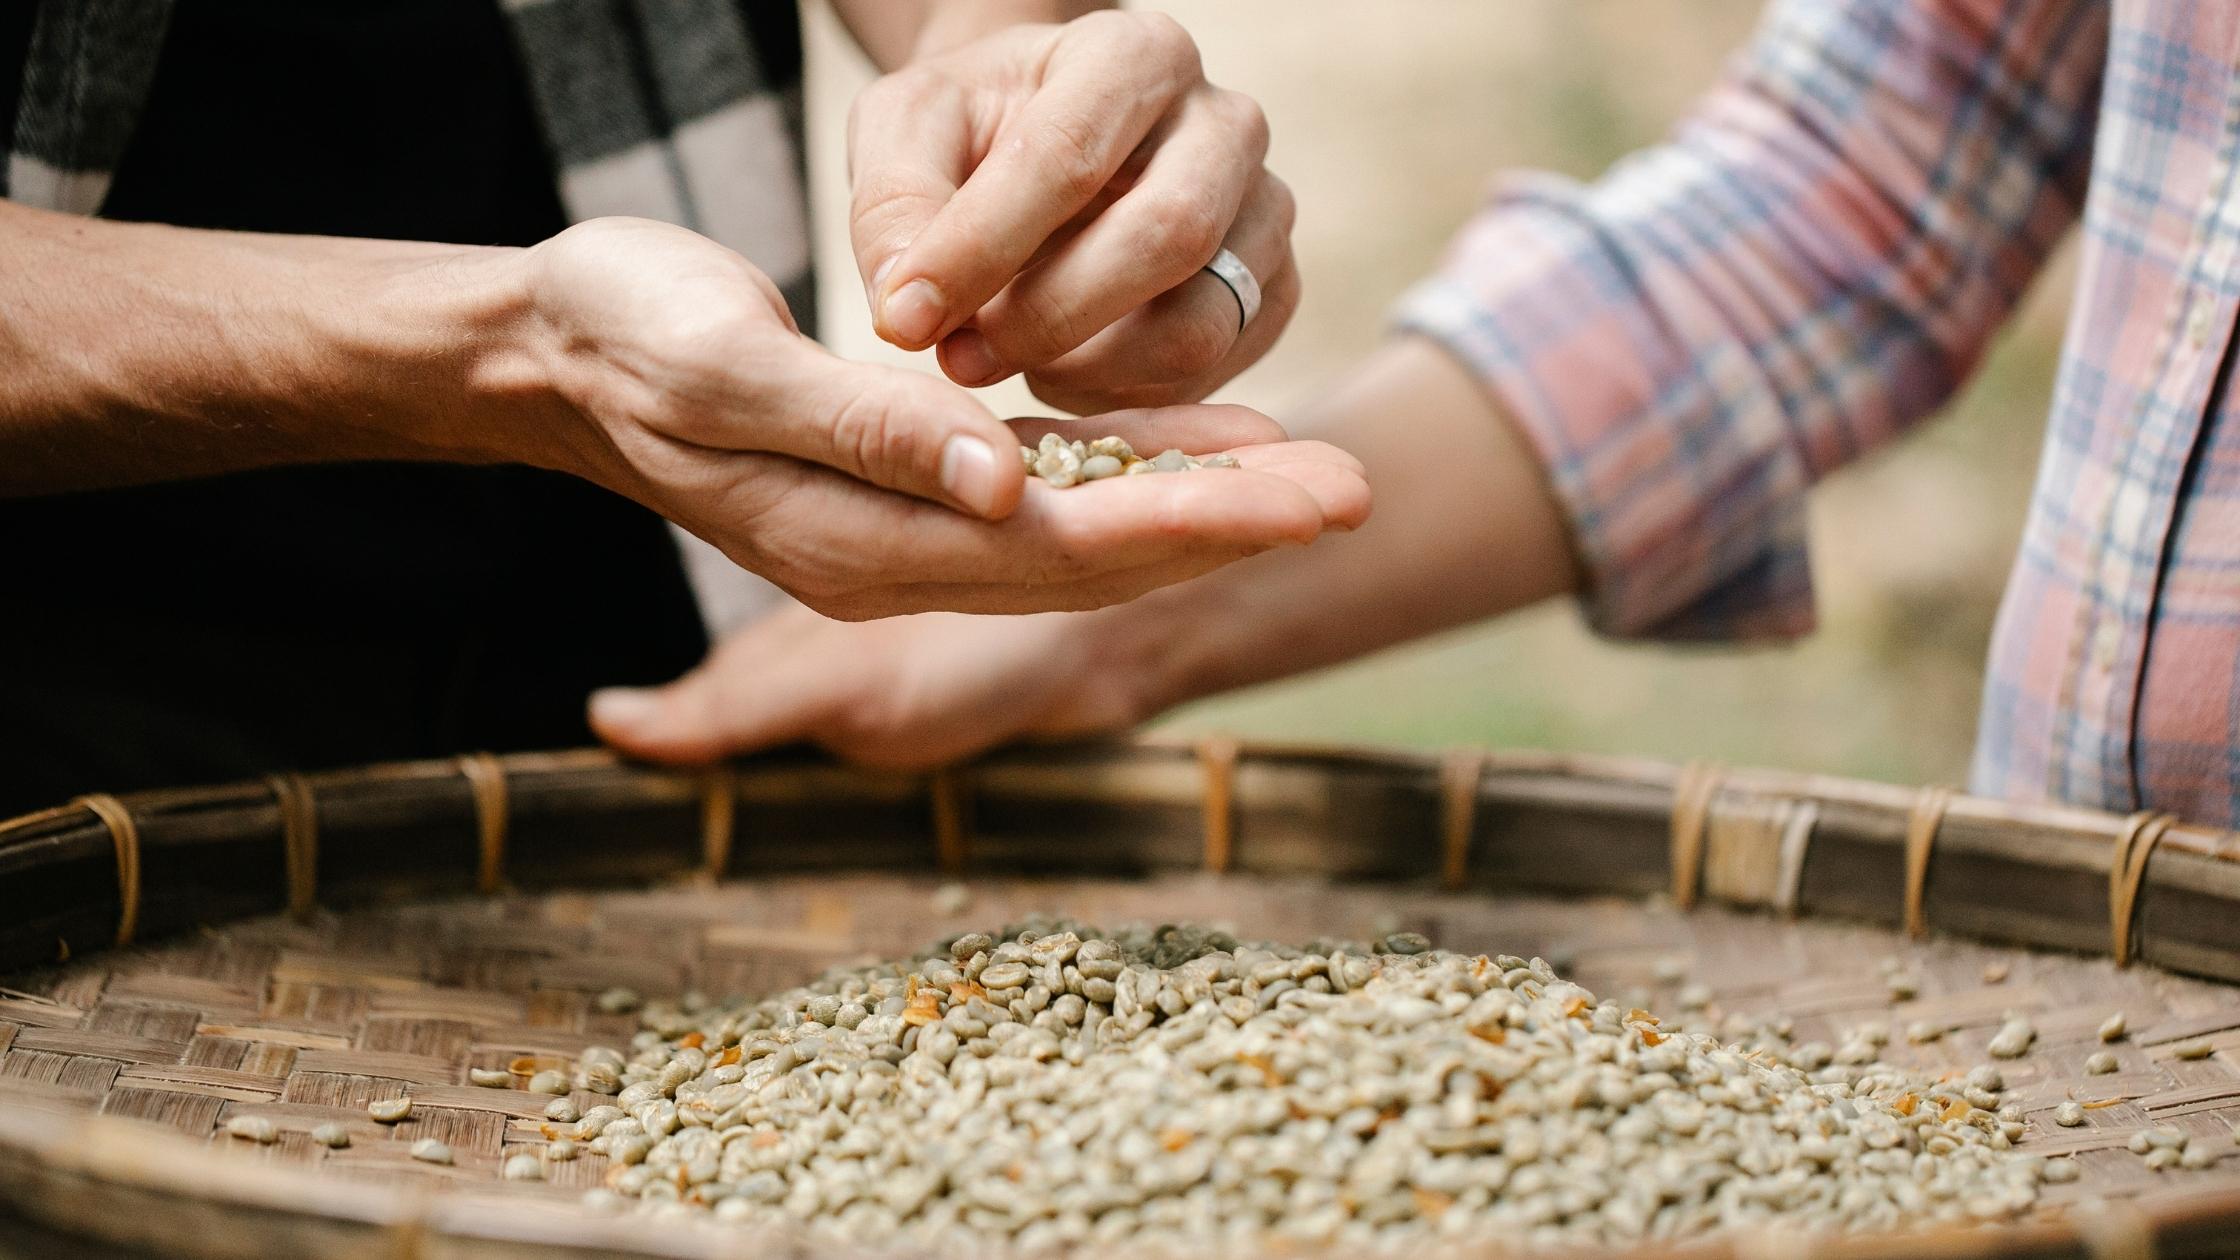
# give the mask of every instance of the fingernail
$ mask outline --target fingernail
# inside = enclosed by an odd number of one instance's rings
[[[943,342],[942,358],[953,380],[964,385],[976,387],[994,383],[1008,372],[997,359],[983,334],[973,328],[959,329]]]
[[[968,435],[957,435],[949,439],[943,450],[939,475],[942,489],[954,500],[976,514],[986,516],[993,512],[999,489],[995,451],[982,439]]]
[[[900,257],[899,253],[889,257],[878,265],[866,286],[867,305],[874,308],[878,306],[877,294],[883,289],[886,278],[892,272]]]
[[[889,334],[903,342],[914,344],[929,342],[937,335],[946,317],[945,306],[940,292],[931,282],[921,279],[911,281],[888,296],[881,307],[881,319]]]
[[[593,720],[599,724],[627,728],[640,728],[652,718],[659,706],[656,692],[649,689],[615,687],[597,690],[590,696],[589,707]]]

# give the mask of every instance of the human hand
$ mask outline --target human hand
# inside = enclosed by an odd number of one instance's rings
[[[1049,425],[1005,426],[958,388],[924,374],[841,361],[797,333],[774,287],[741,257],[683,229],[639,220],[594,220],[528,251],[528,353],[499,360],[485,388],[502,396],[510,389],[556,400],[538,419],[545,459],[649,505],[821,612],[852,619],[931,609],[1006,613],[1085,608],[1126,599],[1276,545],[1309,542],[1326,527],[1349,528],[1368,513],[1368,491],[1358,462],[1322,443],[1289,443],[1275,422],[1241,408],[1196,406],[1116,415],[1064,429],[1069,437],[1116,433],[1149,450],[1174,445],[1195,452],[1235,449],[1240,471],[1116,479],[1060,490],[1026,479],[1015,447]]]
[[[900,769],[928,769],[1019,738],[1080,736],[1123,729],[1149,716],[1127,670],[1117,662],[1095,659],[1079,613],[996,618],[937,612],[861,623],[834,622],[805,609],[791,608],[743,627],[715,648],[697,670],[662,688],[603,690],[592,697],[589,717],[598,735],[628,756],[665,763],[701,764],[782,744],[812,742],[857,763]]]
[[[858,100],[850,120],[851,236],[880,337],[909,350],[935,346],[951,380],[977,388],[1023,371],[1035,395],[1056,407],[1083,412],[1199,400],[1267,352],[1298,305],[1300,286],[1289,243],[1295,208],[1288,188],[1261,166],[1269,143],[1265,118],[1253,100],[1207,83],[1194,43],[1178,24],[1162,14],[1102,12],[1061,25],[1017,26],[914,63],[874,83]],[[1203,267],[1225,246],[1258,278],[1264,302],[1252,324],[1239,330],[1239,301]]]

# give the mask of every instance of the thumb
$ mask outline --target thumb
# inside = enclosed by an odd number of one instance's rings
[[[600,738],[627,756],[662,763],[698,765],[796,740],[806,732],[805,712],[798,702],[789,710],[784,704],[733,702],[716,671],[704,668],[660,688],[608,688],[592,693],[587,710],[591,727]]]
[[[830,467],[872,484],[952,506],[974,516],[999,520],[1015,510],[1024,491],[1024,471],[1015,434],[967,392],[923,372],[840,360],[803,339],[800,353],[774,396],[782,399],[761,448]]]

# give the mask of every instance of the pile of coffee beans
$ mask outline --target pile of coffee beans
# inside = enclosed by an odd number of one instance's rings
[[[609,1209],[696,1213],[835,1243],[894,1243],[942,1254],[1041,1254],[1083,1245],[1198,1253],[1308,1245],[1384,1255],[1447,1240],[1529,1248],[1671,1240],[1768,1224],[1821,1232],[2012,1219],[2036,1205],[2042,1182],[2073,1179],[2075,1165],[2011,1150],[2023,1130],[1995,1067],[1938,1079],[1853,1054],[1759,1038],[1747,1050],[1596,997],[1537,959],[1448,953],[1407,932],[1367,944],[1264,945],[1195,926],[1106,932],[1072,922],[1044,920],[956,938],[920,957],[839,972],[766,1000],[728,1005],[695,998],[645,1006],[631,1047],[589,1051],[575,1067],[576,1084],[615,1096],[556,1128],[555,1143],[605,1154],[612,1166],[592,1201]]]

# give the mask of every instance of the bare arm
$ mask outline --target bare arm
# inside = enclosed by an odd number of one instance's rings
[[[1135,663],[1144,690],[1132,699],[1140,718],[1201,696],[1322,667],[1575,590],[1579,577],[1564,517],[1549,488],[1538,457],[1480,380],[1430,341],[1402,337],[1362,362],[1332,394],[1286,424],[1293,433],[1336,444],[1362,460],[1377,496],[1376,516],[1364,529],[1295,554],[1273,554],[1084,618],[1106,653]]]
[[[0,496],[136,483],[274,464],[353,458],[558,461],[558,448],[544,453],[514,439],[501,446],[491,413],[499,409],[505,334],[523,313],[525,293],[500,251],[411,243],[264,236],[87,220],[0,203],[0,391]]]
[[[1373,354],[1324,400],[1291,422],[1293,432],[1343,446],[1363,461],[1380,503],[1372,520],[1348,537],[1326,537],[1312,549],[1265,555],[1126,604],[1088,613],[999,618],[936,614],[854,626],[797,610],[749,627],[723,644],[696,673],[661,691],[602,692],[591,713],[601,735],[636,756],[690,762],[805,739],[874,764],[918,767],[942,763],[1013,739],[1079,735],[1121,729],[1189,699],[1315,668],[1532,603],[1579,584],[1567,528],[1534,452],[1475,377],[1432,343],[1406,337]]]

